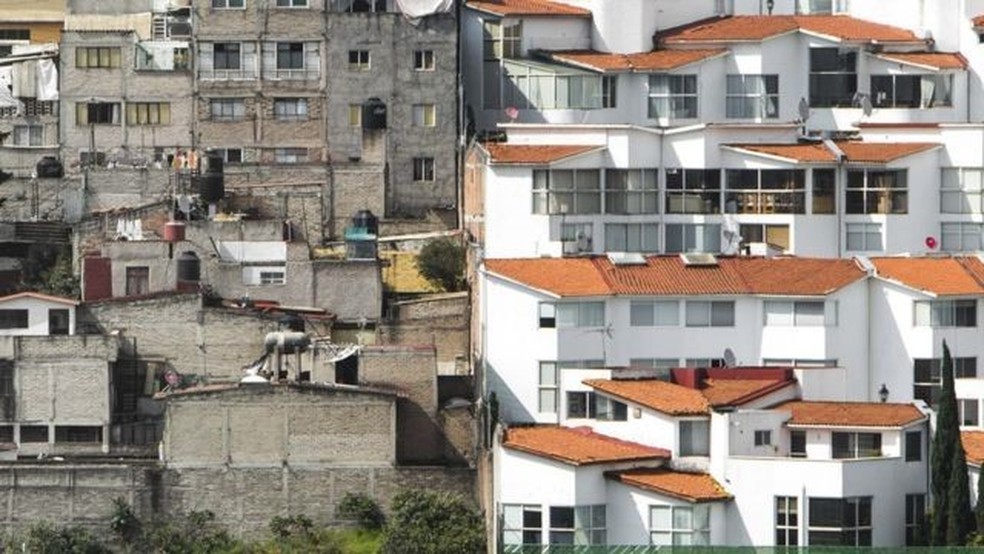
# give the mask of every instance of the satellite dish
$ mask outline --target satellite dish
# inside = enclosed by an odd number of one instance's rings
[[[800,121],[805,123],[810,117],[810,110],[809,105],[805,97],[801,97],[797,106]]]
[[[738,363],[735,354],[731,348],[725,348],[723,355],[725,367],[737,367]]]

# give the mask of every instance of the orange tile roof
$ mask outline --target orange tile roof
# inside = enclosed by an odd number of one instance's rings
[[[627,485],[636,487],[695,503],[731,500],[732,496],[709,474],[680,472],[664,469],[633,469],[624,471],[606,473],[606,476]]]
[[[793,425],[844,427],[902,427],[926,418],[926,416],[911,404],[860,402],[828,402],[790,401],[777,406],[772,409],[789,411],[793,414],[787,425]]]
[[[703,42],[735,42],[760,41],[791,32],[802,31],[847,41],[875,42],[879,43],[892,42],[922,42],[911,31],[841,15],[827,16],[822,15],[802,16],[757,16],[750,15],[724,17],[705,20],[665,31],[658,35],[657,39],[667,44]]]
[[[984,461],[984,431],[962,431],[960,434],[963,447],[965,452],[967,463],[974,465],[981,465]]]
[[[560,296],[657,295],[731,295],[754,294],[793,295],[825,295],[865,277],[866,273],[851,259],[735,257],[719,257],[717,266],[686,266],[677,255],[647,257],[645,265],[613,265],[606,256],[574,258],[489,259],[484,262],[488,271],[519,283]]]
[[[808,162],[831,163],[836,162],[836,156],[821,142],[810,142],[806,143],[774,144],[735,144],[726,146],[800,162]]]
[[[931,149],[940,147],[940,143],[876,143],[857,141],[835,141],[836,145],[845,155],[848,162],[861,163],[885,163]]]
[[[654,379],[624,380],[591,379],[583,381],[586,385],[605,393],[669,415],[707,415],[710,407],[708,400],[697,390],[661,380]]]
[[[707,399],[710,405],[714,407],[725,406],[737,406],[793,384],[793,381],[760,380],[746,379],[705,379],[704,388],[700,389],[701,394]]]
[[[557,2],[545,0],[493,0],[475,1],[467,1],[466,6],[479,11],[501,16],[573,16],[590,17],[590,10]]]
[[[934,69],[966,69],[968,64],[966,59],[959,53],[935,52],[907,52],[903,53],[887,52],[876,55],[879,58],[890,61],[896,61],[908,65],[912,65]]]
[[[550,58],[555,61],[603,72],[628,72],[667,71],[724,54],[729,50],[719,49],[665,50],[667,49],[628,54],[608,53],[585,50],[559,51],[543,52]]]
[[[595,145],[543,145],[507,144],[490,142],[481,145],[489,155],[492,164],[512,164],[527,165],[546,164],[602,148]]]
[[[896,257],[870,258],[879,276],[899,282],[909,287],[941,296],[970,295],[984,295],[984,286],[980,280],[984,275],[984,268],[977,258]]]
[[[526,427],[512,427],[505,431],[503,442],[505,447],[548,458],[573,465],[582,465],[606,463],[666,459],[672,454],[667,450],[618,439],[597,433],[586,427],[574,428],[550,425],[537,425]]]
[[[984,14],[976,16],[972,19],[972,21],[974,26],[977,27],[984,27]]]
[[[25,291],[1,297],[0,298],[0,302],[5,302],[22,298],[31,298],[53,302],[72,305],[78,305],[80,301],[71,298],[56,296],[30,291]]]

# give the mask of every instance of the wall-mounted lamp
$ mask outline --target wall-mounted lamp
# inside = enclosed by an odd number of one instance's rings
[[[886,385],[883,383],[878,391],[878,395],[882,403],[887,402],[889,395],[889,391]]]

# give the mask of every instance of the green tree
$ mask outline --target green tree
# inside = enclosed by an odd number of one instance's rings
[[[929,541],[935,546],[963,546],[971,528],[972,517],[970,512],[969,491],[965,454],[960,439],[958,411],[954,388],[953,364],[948,346],[944,340],[941,369],[942,387],[937,403],[936,430],[933,440],[931,459],[933,506],[933,515]]]
[[[977,486],[977,503],[975,507],[975,512],[978,536],[984,536],[984,478],[980,478],[984,475],[984,463],[982,463],[979,469],[979,476]]]
[[[45,521],[32,526],[28,531],[24,546],[24,550],[33,554],[111,554],[110,550],[96,539],[91,533],[82,527],[72,526],[57,528]]]
[[[464,276],[465,264],[465,247],[455,240],[450,238],[440,238],[428,242],[417,255],[417,265],[422,276],[430,282],[448,292],[463,290],[465,282]]]
[[[398,493],[394,498],[389,522],[386,527],[382,552],[386,554],[477,554],[485,552],[485,530],[481,515],[460,496],[447,493],[438,493],[421,490],[408,490]]]

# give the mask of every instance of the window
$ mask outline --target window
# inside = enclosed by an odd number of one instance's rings
[[[806,447],[806,432],[804,431],[794,430],[790,432],[790,457],[799,458],[804,458],[807,456]]]
[[[649,94],[648,117],[652,119],[658,118],[679,119],[693,119],[698,117],[697,75],[690,75],[653,74],[649,78]]]
[[[692,253],[696,252],[717,253],[721,251],[721,224],[666,224],[666,236],[665,253]]]
[[[503,531],[503,544],[510,545],[530,545],[542,543],[542,510],[540,506],[530,505],[503,505],[502,509],[503,519],[502,527]]]
[[[834,368],[838,367],[838,359],[776,359],[764,358],[762,364],[768,367],[784,367],[807,368]]]
[[[308,100],[305,98],[276,98],[274,101],[274,116],[277,121],[303,121],[308,119]]]
[[[884,250],[882,234],[882,225],[879,223],[846,223],[846,245],[848,251],[875,251],[879,252]]]
[[[810,546],[871,546],[872,540],[871,497],[837,498],[811,498],[809,500],[809,523],[808,530]]]
[[[13,128],[13,145],[18,146],[43,146],[43,126],[39,125],[15,125]]]
[[[769,214],[774,213],[801,214],[805,213],[805,170],[726,170],[726,188],[725,213],[746,213]]]
[[[926,511],[926,494],[907,494],[905,500],[906,504],[905,511],[905,537],[907,546],[916,546],[924,543],[921,540],[924,536],[923,528],[925,523]]]
[[[28,329],[28,310],[24,309],[0,309],[0,329]]]
[[[338,11],[352,13],[371,13],[376,12],[381,13],[387,11],[387,4],[386,0],[339,0],[338,5]]]
[[[941,213],[962,214],[977,214],[984,213],[984,168],[942,168],[940,209]]]
[[[726,108],[726,117],[731,118],[757,119],[778,118],[779,112],[779,75],[727,75]]]
[[[942,75],[929,74],[925,75],[871,75],[871,95],[872,105],[877,108],[918,108],[947,107],[952,105],[951,97],[952,81],[952,75]]]
[[[693,368],[716,368],[725,367],[725,361],[721,358],[686,358],[684,361],[684,367]]]
[[[434,104],[415,104],[412,108],[412,116],[413,126],[418,127],[434,127],[436,124],[436,108]]]
[[[776,538],[775,542],[776,546],[794,546],[798,545],[798,533],[799,529],[798,518],[798,499],[795,497],[775,496],[776,516]]]
[[[659,248],[658,241],[658,224],[628,223],[630,224],[605,224],[605,250],[611,252],[641,252],[646,253],[657,252]]]
[[[958,399],[958,409],[961,426],[971,426],[975,427],[979,425],[980,421],[979,410],[979,401],[976,399]]]
[[[696,504],[689,506],[650,506],[650,519],[649,523],[651,544],[657,545],[690,546],[688,545],[702,546],[710,544],[710,506],[706,504]]]
[[[239,43],[215,43],[213,46],[213,68],[219,70],[225,70],[229,69],[236,70],[240,69],[241,65],[241,48]]]
[[[932,359],[914,359],[914,375],[913,380],[914,390],[913,394],[914,398],[922,400],[931,407],[936,406],[941,390],[941,357]],[[955,378],[977,378],[977,357],[952,357],[953,369]]]
[[[143,295],[150,293],[149,276],[149,268],[145,266],[136,266],[125,268],[125,292],[126,296]]]
[[[561,232],[560,240],[563,242],[563,250],[564,254],[569,254],[588,253],[592,252],[593,236],[593,223],[561,223],[560,233]]]
[[[615,108],[617,105],[617,76],[603,76],[601,80],[602,92],[602,108]]]
[[[298,42],[278,42],[276,45],[276,67],[278,70],[285,69],[304,69],[304,43]]]
[[[98,102],[96,103],[76,103],[76,125],[101,124],[120,124],[120,103]]]
[[[555,506],[549,508],[549,519],[550,523],[549,536],[549,545],[602,545],[606,543],[606,505],[568,506]]]
[[[865,169],[863,170],[848,170],[846,192],[846,213],[853,214],[907,214],[907,171],[903,169],[897,170],[879,170]]]
[[[9,41],[30,41],[31,36],[30,29],[0,29],[0,40]]]
[[[309,160],[308,150],[305,148],[276,148],[274,151],[274,157],[275,163],[282,164],[292,164],[307,163]]]
[[[370,71],[370,51],[366,50],[350,50],[348,53],[348,67],[350,71]]]
[[[810,68],[809,85],[810,107],[849,107],[853,105],[854,94],[857,90],[857,76],[856,71],[857,55],[856,51],[833,47],[834,48],[810,48]]]
[[[734,311],[735,305],[733,301],[686,301],[686,326],[691,327],[732,327],[735,323],[735,318]]]
[[[433,50],[415,50],[413,54],[414,71],[435,71],[435,58]]]
[[[170,103],[166,102],[131,102],[126,104],[126,123],[129,125],[169,125],[171,121],[171,116]]]
[[[941,250],[946,251],[978,251],[982,250],[982,234],[984,234],[984,225],[977,223],[941,223]]]
[[[821,301],[764,301],[764,308],[765,317],[764,321],[766,326],[824,326],[832,323],[836,324],[835,310],[831,309],[832,314],[828,315],[825,302]]]
[[[595,393],[591,391],[571,391],[566,393],[567,407],[567,418],[595,419],[605,421],[627,421],[627,405],[623,403]]]
[[[117,68],[121,67],[121,48],[117,47],[76,47],[75,52],[77,68]]]
[[[604,102],[602,84],[604,79],[602,75],[589,73],[581,70],[559,66],[545,66],[534,62],[515,60],[509,60],[501,63],[504,74],[502,94],[504,105],[518,109],[601,109]]]
[[[308,7],[308,0],[276,0],[276,7]]]
[[[362,104],[350,104],[348,114],[348,123],[349,127],[356,128],[361,128],[362,124]]]
[[[709,436],[710,430],[709,425],[709,421],[704,420],[679,421],[679,456],[709,456]]]
[[[631,358],[629,362],[629,366],[635,368],[655,369],[654,378],[668,380],[670,379],[670,370],[680,366],[678,358]]]
[[[558,396],[559,374],[557,362],[539,362],[539,369],[538,408],[539,413],[556,413],[558,410]]]
[[[601,213],[601,194],[600,171],[596,169],[589,170],[533,170],[533,214],[594,214]]]
[[[223,9],[244,8],[245,0],[211,0],[211,7],[215,9]]]
[[[740,224],[739,229],[739,234],[742,240],[742,244],[757,243],[765,243],[769,245],[780,249],[784,251],[790,249],[789,230],[789,225],[749,224]]]
[[[217,148],[212,150],[221,155],[225,163],[230,164],[239,164],[244,162],[243,154],[243,150],[240,148]]]
[[[483,24],[483,108],[501,108],[502,60],[519,58],[522,48],[522,20],[504,24],[499,21],[487,21]]]
[[[631,326],[679,326],[679,302],[674,300],[672,301],[632,301],[630,305],[630,322]]]
[[[68,335],[70,331],[70,314],[68,309],[48,309],[48,331],[49,335]]]
[[[839,13],[846,11],[847,5],[847,0],[797,0],[796,5],[796,14],[827,14],[827,15]]]
[[[831,214],[835,213],[836,201],[836,172],[832,169],[812,169],[813,189],[813,198],[812,213],[817,214]]]
[[[285,272],[281,270],[279,271],[259,271],[259,285],[280,284],[285,284]]]
[[[878,457],[882,457],[881,446],[882,437],[880,433],[850,432],[832,432],[832,457],[835,459],[846,459],[857,458]]]
[[[14,427],[11,425],[0,425],[0,443],[14,443]]]
[[[40,425],[22,425],[20,428],[20,443],[48,443],[49,430],[48,426]]]
[[[945,327],[977,327],[977,300],[935,300],[933,301],[914,301],[914,308],[915,312],[914,319],[914,326]]]
[[[549,328],[555,326],[561,328],[586,327],[599,327],[604,326],[604,302],[567,302],[555,304],[540,303],[540,326]]]
[[[245,100],[241,98],[224,98],[222,99],[212,99],[210,102],[211,117],[213,121],[234,121],[244,119],[246,114],[245,109]]]
[[[772,444],[771,430],[754,430],[754,446],[771,446]]]
[[[627,421],[627,405],[623,403],[604,396],[596,395],[595,402],[595,419],[602,421]]]
[[[55,426],[55,443],[102,443],[102,427],[98,426]]]
[[[321,66],[321,44],[315,40],[310,42],[265,42],[261,43],[263,58],[263,77],[267,79],[286,80],[296,80],[315,79],[320,76]]]
[[[666,170],[666,212],[672,214],[713,214],[720,213],[720,196],[721,190],[720,171],[715,169],[681,169],[671,168]]]
[[[431,182],[435,180],[435,175],[434,158],[428,157],[415,157],[412,162],[413,164],[413,181],[418,182]]]
[[[658,213],[658,194],[657,171],[653,169],[606,169],[605,174],[605,213],[614,214],[649,214]]]
[[[922,461],[922,432],[917,430],[918,431],[909,431],[905,433],[905,462]]]

